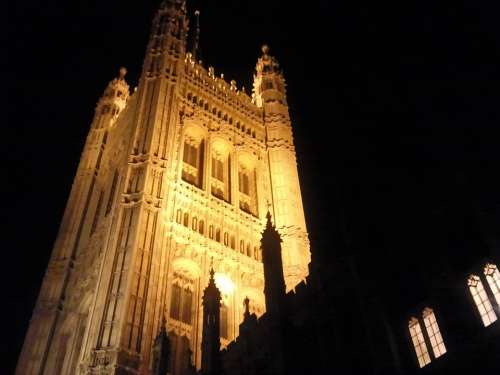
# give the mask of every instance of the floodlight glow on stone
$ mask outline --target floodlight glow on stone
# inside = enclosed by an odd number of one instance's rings
[[[235,285],[234,283],[227,275],[219,273],[215,273],[214,278],[215,278],[215,282],[220,291],[224,294],[231,294],[235,289]]]

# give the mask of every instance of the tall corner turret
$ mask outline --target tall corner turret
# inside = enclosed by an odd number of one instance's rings
[[[92,128],[105,128],[113,124],[126,105],[130,94],[130,88],[125,79],[128,70],[124,67],[120,67],[118,76],[109,82],[103,94],[97,104],[94,119],[92,124]]]
[[[268,45],[262,45],[262,55],[258,59],[254,76],[253,92],[255,102],[258,107],[264,107],[265,112],[272,112],[276,111],[281,112],[287,112],[286,89],[286,83],[278,62],[275,57],[271,56],[269,53],[270,49]]]

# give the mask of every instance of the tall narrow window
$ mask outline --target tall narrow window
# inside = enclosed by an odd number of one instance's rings
[[[256,179],[256,175],[255,168],[240,163],[238,172],[239,192],[239,203],[240,209],[257,217],[257,198]]]
[[[173,319],[179,320],[187,324],[191,324],[192,318],[193,297],[193,293],[187,284],[183,289],[179,284],[174,284],[172,288],[172,292],[170,308],[170,317]]]
[[[226,305],[222,304],[220,308],[220,336],[227,339],[228,337],[228,308]]]
[[[213,143],[213,149],[211,163],[211,194],[218,198],[228,202],[230,201],[230,160],[228,146],[219,142]]]
[[[496,265],[492,264],[486,264],[484,271],[485,276],[489,286],[493,294],[498,305],[500,306],[500,273]]]
[[[431,345],[435,359],[446,353],[446,349],[435,315],[432,309],[426,308],[423,313],[423,318],[425,326]]]
[[[182,322],[183,322],[187,324],[191,324],[191,320],[192,298],[192,292],[187,287],[184,291],[182,298],[182,311],[181,318]]]
[[[202,187],[203,167],[204,145],[204,140],[198,140],[192,137],[186,136],[184,143],[183,152],[183,160],[182,179],[198,187]]]
[[[179,320],[180,314],[181,291],[181,286],[174,284],[172,288],[172,292],[170,310],[170,317],[174,319]]]
[[[431,362],[430,355],[429,355],[420,324],[416,318],[411,318],[409,324],[409,329],[414,348],[416,353],[419,365],[421,368],[425,366]]]
[[[468,286],[484,325],[486,327],[488,326],[497,320],[497,316],[487,295],[483,285],[479,277],[475,275],[471,275],[468,280]]]
[[[184,213],[183,224],[185,227],[189,227],[189,213]]]
[[[204,235],[204,221],[202,220],[199,221],[198,229],[199,233],[203,235]]]

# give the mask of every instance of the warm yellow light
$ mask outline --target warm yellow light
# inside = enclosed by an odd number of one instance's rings
[[[215,276],[215,282],[220,291],[224,294],[228,294],[232,293],[235,289],[235,285],[234,283],[227,275],[219,273],[215,273],[214,278]]]

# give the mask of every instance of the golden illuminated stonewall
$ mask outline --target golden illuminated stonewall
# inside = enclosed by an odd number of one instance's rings
[[[170,340],[169,373],[184,374],[190,371],[190,363],[198,368],[201,364],[202,314],[201,298],[213,264],[217,286],[222,292],[220,328],[222,348],[237,336],[247,296],[251,301],[252,311],[260,316],[265,310],[263,267],[261,261],[260,241],[268,209],[283,240],[283,260],[287,289],[291,289],[307,276],[310,251],[302,204],[292,132],[285,92],[285,81],[277,63],[265,45],[257,62],[252,96],[216,75],[213,68],[205,69],[186,49],[188,25],[185,0],[163,1],[155,17],[138,89],[131,95],[122,68],[119,76],[110,82],[98,103],[59,231],[18,363],[17,374],[150,374],[153,367],[152,347],[164,319]]]

